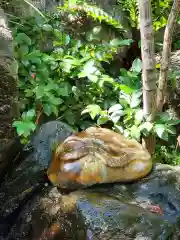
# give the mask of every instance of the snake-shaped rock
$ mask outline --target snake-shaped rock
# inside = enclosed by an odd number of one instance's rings
[[[122,135],[106,128],[94,127],[90,127],[84,131],[76,133],[70,136],[56,148],[55,152],[47,172],[48,177],[53,184],[62,188],[75,188],[91,186],[91,185],[99,183],[126,182],[131,182],[144,177],[152,170],[152,160],[150,155],[146,149],[139,143],[135,140],[126,138]]]

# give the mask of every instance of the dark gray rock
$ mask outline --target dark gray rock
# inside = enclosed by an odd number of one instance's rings
[[[52,121],[44,124],[41,126],[37,133],[32,139],[31,143],[26,150],[26,155],[27,155],[25,159],[21,159],[12,165],[10,169],[8,169],[8,173],[5,178],[5,180],[1,183],[0,194],[0,217],[6,218],[12,214],[10,221],[17,217],[17,209],[21,208],[28,198],[36,192],[44,188],[44,175],[49,163],[52,156],[54,145],[62,141],[70,135],[72,134],[73,130],[69,126],[64,123],[56,121]],[[15,212],[15,214],[12,213]]]
[[[59,143],[63,141],[70,135],[74,132],[72,128],[68,125],[64,123],[57,121],[51,121],[42,125],[33,138],[31,144],[32,149],[33,147],[33,153],[31,157],[33,159],[41,165],[42,165],[42,168],[46,168],[48,165],[51,158],[53,149],[55,148],[57,143]]]
[[[16,134],[16,130],[12,126],[13,119],[17,117],[19,112],[18,113],[17,100],[17,70],[18,68],[17,63],[13,57],[12,39],[12,35],[8,25],[8,21],[4,12],[0,6],[0,176],[2,175],[5,168],[10,160],[6,153],[13,146]]]
[[[133,184],[115,184],[96,186],[89,189],[76,191],[67,195],[61,195],[57,188],[48,187],[43,192],[39,193],[25,206],[18,219],[9,236],[13,236],[17,239],[38,239],[43,236],[43,239],[74,239],[83,240],[88,239],[97,240],[101,239],[106,240],[117,240],[121,239],[128,240],[132,239],[165,240],[167,239],[176,240],[180,239],[180,181],[180,167],[176,168],[159,164],[149,176],[141,181]]]

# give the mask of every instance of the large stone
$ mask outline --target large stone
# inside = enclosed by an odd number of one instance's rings
[[[91,239],[95,240],[104,239],[110,239],[115,240],[122,239],[126,240],[135,239],[139,240],[142,239],[155,240],[159,239],[166,240],[164,239],[178,240],[180,237],[180,216],[179,212],[180,198],[179,186],[180,180],[179,176],[180,172],[180,168],[174,168],[164,165],[157,165],[152,174],[147,178],[137,183],[125,185],[123,184],[116,184],[97,186],[93,188],[74,192],[67,195],[61,195],[57,188],[48,187],[35,195],[25,206],[10,233],[8,237],[15,237],[15,239],[37,239],[41,238],[46,239],[76,239],[80,240]]]
[[[12,41],[12,37],[11,32],[8,26],[6,17],[4,12],[0,7],[0,177],[2,172],[10,159],[10,157],[6,157],[10,147],[14,148],[13,147],[15,141],[16,133],[15,129],[12,126],[13,119],[18,116],[18,107],[17,100],[18,96],[17,75],[17,63],[13,57]]]
[[[72,133],[72,129],[65,124],[54,121],[43,125],[33,138],[31,145],[32,149],[28,156],[12,167],[1,186],[0,191],[0,231],[3,239],[35,240],[38,239],[60,239],[97,240],[101,239],[106,240],[110,239],[114,240],[118,239],[130,240],[134,239],[139,240],[146,239],[150,240],[165,239],[177,240],[180,238],[180,167],[172,167],[167,165],[157,164],[150,175],[138,182],[129,184],[104,184],[95,186],[88,189],[80,190],[65,194],[55,187],[46,183],[43,177],[43,169],[47,167],[51,158],[54,144],[65,139],[68,135]]]
[[[43,124],[38,131],[32,138],[31,142],[20,156],[20,159],[18,159],[9,167],[8,172],[4,180],[1,184],[0,195],[0,216],[3,218],[2,223],[3,227],[0,227],[0,231],[3,232],[6,225],[4,219],[5,218],[10,215],[10,223],[17,217],[17,213],[30,196],[40,188],[44,186],[44,177],[45,171],[49,163],[52,156],[53,150],[57,142],[61,142],[70,135],[73,131],[69,126],[64,123],[56,121],[53,121]],[[1,226],[1,220],[0,223]]]

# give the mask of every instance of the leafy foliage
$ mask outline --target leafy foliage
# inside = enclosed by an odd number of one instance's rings
[[[106,25],[111,26],[116,29],[123,30],[125,30],[119,21],[111,16],[100,8],[96,6],[87,4],[85,3],[81,3],[80,5],[78,4],[71,4],[73,5],[66,4],[61,7],[59,7],[57,8],[61,10],[61,14],[64,12],[68,12],[66,13],[71,14],[76,15],[77,13],[84,14],[92,19],[101,23],[105,23]]]
[[[173,1],[171,0],[164,1],[162,0],[154,0],[152,1],[151,2],[152,6],[153,20],[153,25],[155,30],[157,30],[163,27],[167,24],[167,21],[170,11]]]
[[[38,15],[37,16],[21,20],[19,25],[13,25],[14,45],[15,56],[19,63],[19,73],[20,104],[22,114],[21,118],[14,121],[13,125],[25,142],[38,125],[42,116],[53,116],[66,122],[72,126],[76,130],[84,129],[93,124],[104,125],[111,123],[114,130],[139,141],[141,137],[150,134],[155,134],[161,139],[168,141],[171,137],[176,135],[176,130],[175,126],[180,123],[180,120],[172,119],[167,112],[157,116],[155,123],[146,122],[143,116],[142,103],[141,60],[135,59],[130,70],[120,69],[119,74],[116,78],[109,76],[103,66],[104,62],[110,63],[114,56],[122,46],[127,46],[132,43],[132,39],[114,38],[110,40],[97,39],[96,34],[98,30],[97,26],[93,28],[94,35],[90,37],[86,37],[86,32],[80,32],[78,38],[74,37],[72,25],[68,32],[65,24],[64,13],[73,16],[72,21],[80,19],[85,15],[98,22],[107,25],[121,32],[125,30],[117,20],[113,18],[100,9],[94,6],[82,5],[69,6],[65,5],[54,15],[42,17]],[[179,162],[176,151],[173,152],[176,160],[171,160],[167,147],[163,150],[160,157],[161,149],[160,147],[155,155],[159,158],[166,159],[161,161],[167,162],[167,158],[175,164]],[[131,1],[130,11],[134,6],[134,12],[130,13],[132,20],[138,22],[136,8],[136,1]],[[123,2],[126,9],[130,1]]]
[[[32,110],[28,110],[28,111],[23,113],[22,115],[22,119],[19,121],[14,121],[13,124],[13,128],[14,126],[17,130],[17,132],[19,136],[23,136],[23,143],[27,143],[26,139],[32,131],[33,132],[36,128],[36,124],[34,122],[35,113],[34,109],[30,109]]]
[[[138,127],[143,120],[143,114],[140,106],[142,102],[141,101],[142,92],[140,88],[141,88],[139,72],[141,71],[140,65],[139,67],[136,62],[140,62],[139,60],[135,60],[131,70],[135,71],[127,71],[124,69],[121,70],[119,79],[115,82],[113,82],[114,88],[118,90],[119,94],[118,99],[115,103],[105,109],[101,109],[96,105],[87,106],[85,110],[82,113],[84,114],[88,112],[94,119],[97,115],[97,124],[100,125],[104,124],[110,121],[114,123],[114,128],[118,131],[122,133],[126,136],[134,137],[139,140],[140,136],[140,132]]]
[[[108,122],[112,122],[115,130],[129,137],[137,139],[139,141],[142,136],[147,136],[151,133],[155,134],[161,139],[168,141],[171,136],[176,134],[176,130],[175,125],[180,123],[180,119],[174,119],[166,112],[157,115],[155,123],[145,122],[143,116],[143,112],[141,108],[142,104],[142,93],[139,73],[141,72],[141,61],[137,58],[133,63],[131,71],[121,70],[120,76],[117,82],[113,82],[114,87],[119,90],[119,98],[117,102],[106,109],[102,109],[97,105],[88,105],[82,113],[83,114],[89,113],[93,120],[97,116],[97,125],[103,125]]]
[[[132,27],[138,27],[139,17],[138,1],[136,0],[125,0],[127,1],[122,0],[118,0],[118,4],[122,7],[122,10],[128,13],[129,19]]]
[[[170,0],[165,1],[161,0],[154,0],[152,1],[151,2],[152,8],[153,26],[155,30],[157,30],[163,27],[167,24],[168,15],[171,7],[172,5],[172,1]],[[138,4],[136,0],[129,0],[123,1],[125,0],[119,0],[118,2],[120,6],[124,11],[128,13],[129,19],[131,23],[131,26],[134,27],[138,28],[139,22],[139,18],[138,20],[139,15]]]
[[[90,118],[81,116],[81,112],[88,104],[100,104],[101,107],[109,106],[111,101],[118,96],[118,91],[114,86],[114,79],[107,75],[102,65],[103,62],[109,62],[121,46],[128,45],[133,41],[127,40],[114,39],[109,42],[95,44],[91,41],[75,39],[69,34],[64,31],[58,14],[51,17],[42,18],[38,16],[22,20],[20,25],[15,26],[13,30],[15,56],[19,63],[19,82],[21,110],[23,114],[31,109],[35,111],[34,124],[38,124],[39,115],[45,114],[47,116],[53,115],[67,122],[76,129],[82,129],[93,123]],[[24,136],[27,137],[27,128],[25,129],[20,122],[15,122],[14,125],[17,129],[20,136],[21,135],[24,128]],[[29,133],[34,129],[34,125],[29,127]],[[27,121],[22,114],[22,122]]]
[[[166,164],[176,165],[180,165],[180,154],[178,150],[177,151],[173,145],[172,146],[168,146],[168,147],[163,145],[161,146],[162,145],[157,145],[156,148],[156,152],[153,158],[154,161],[157,162],[163,163]]]

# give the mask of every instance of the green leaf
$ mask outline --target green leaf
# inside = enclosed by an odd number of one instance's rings
[[[125,100],[127,99],[120,98],[119,100],[120,104],[124,107],[122,108],[125,109],[127,108],[130,101],[128,100],[130,99]]]
[[[42,60],[47,63],[51,63],[55,61],[55,58],[51,56],[43,54],[42,56]]]
[[[101,113],[101,109],[99,105],[93,104],[89,105],[80,113],[82,114],[89,113],[92,119],[94,119],[97,115]]]
[[[114,39],[110,41],[110,45],[115,46],[120,46],[129,45],[127,46],[131,45],[132,42],[135,42],[131,39],[129,39],[121,40],[117,38]]]
[[[132,126],[130,130],[131,133],[131,137],[134,138],[139,141],[140,139],[140,134],[141,136],[140,131],[139,127],[138,127],[134,125],[135,126]]]
[[[123,134],[124,134],[125,137],[129,137],[130,133],[129,130],[125,129]]]
[[[146,131],[149,132],[153,129],[153,124],[149,122],[146,122],[142,124],[139,126],[140,131],[144,130],[148,130]]]
[[[55,52],[56,54],[54,56],[55,59],[58,60],[62,60],[62,59],[64,55],[64,49],[60,47],[58,47]]]
[[[71,39],[69,35],[66,34],[64,41],[64,44],[67,45],[69,44]]]
[[[98,85],[101,89],[106,81],[107,82],[113,84],[114,84],[114,82],[113,78],[109,77],[111,76],[105,75],[101,75],[98,81]]]
[[[124,110],[120,110],[113,112],[110,116],[110,117],[113,122],[113,123],[117,123],[120,119],[123,115],[124,116],[125,113]]]
[[[120,104],[116,104],[112,106],[111,106],[108,111],[109,114],[117,111],[123,109],[123,108]]]
[[[134,72],[140,73],[142,69],[142,63],[140,59],[138,58],[134,60],[132,65],[131,70]]]
[[[68,124],[73,125],[75,125],[75,117],[74,113],[70,110],[67,110],[66,112],[65,110],[64,117],[68,123]]]
[[[80,125],[80,127],[82,130],[86,130],[87,128],[92,126],[92,122],[90,121],[82,121]],[[77,129],[77,131],[78,131],[78,130]]]
[[[167,126],[167,127],[166,131],[171,134],[174,135],[176,135],[176,128],[173,126]]]
[[[140,95],[141,97],[142,93],[143,92],[133,92],[131,97],[131,101],[130,106],[131,108],[135,108],[140,105],[141,101]]]
[[[59,67],[59,64],[56,62],[51,62],[50,65],[50,69],[53,71]]]
[[[180,123],[180,120],[178,119],[176,120],[168,120],[166,123],[171,126],[172,125],[176,125]]]
[[[123,84],[118,85],[120,86],[121,91],[125,92],[124,93],[129,95],[134,92],[134,89],[131,88]]]
[[[29,49],[28,45],[22,44],[19,48],[19,50],[17,50],[21,52],[20,53],[24,56],[28,54],[29,53]]]
[[[171,117],[170,116],[168,112],[164,112],[159,114],[160,118],[161,121],[165,123],[169,120],[170,120]]]
[[[32,62],[32,63],[37,64],[41,64],[41,58],[42,54],[38,49],[37,51],[33,51],[25,56],[25,59]]]
[[[136,120],[140,122],[142,121],[144,116],[143,111],[141,108],[140,110],[136,111],[135,116],[135,120]]]
[[[168,141],[168,139],[169,135],[167,131],[165,131],[162,136],[161,138],[166,141]]]
[[[71,87],[69,83],[65,82],[61,83],[60,84],[60,85],[58,89],[56,89],[57,92],[59,96],[69,97],[68,96],[70,95],[71,91]]]
[[[126,116],[123,120],[124,123],[126,123],[130,120],[132,120],[134,111],[132,108],[126,108],[124,111]]]
[[[91,30],[92,31],[87,32],[86,37],[87,41],[93,42],[91,41],[95,40],[100,40],[100,35],[102,28],[102,26],[97,26],[95,27]]]
[[[58,117],[59,109],[57,106],[54,105],[50,106],[52,107],[52,112],[54,113],[56,117]]]
[[[30,135],[31,131],[34,131],[36,128],[36,126],[33,122],[29,121],[26,122],[25,120],[25,122],[21,121],[16,121],[13,123],[13,127],[16,127],[18,135],[20,136],[24,135],[26,137]]]
[[[75,58],[72,59],[68,58],[64,58],[62,62],[60,63],[60,67],[61,66],[63,71],[69,73],[71,69],[77,66],[80,66],[81,64],[80,60]]]
[[[25,91],[25,95],[27,98],[32,97],[34,93],[32,89],[26,89]]]
[[[34,116],[35,118],[36,113],[35,109],[32,109],[28,110],[26,114],[26,119],[27,117],[30,121]]]
[[[89,80],[93,82],[97,82],[98,81],[98,77],[97,76],[92,74],[93,75],[89,75],[87,76]]]
[[[59,85],[58,84],[54,84],[54,83],[50,81],[50,78],[48,82],[50,82],[45,86],[44,87],[44,91],[47,92],[51,91],[52,90],[56,90],[54,89],[59,88]]]
[[[12,124],[12,126],[17,128],[18,126],[22,124],[22,121],[14,121]]]
[[[107,116],[100,116],[97,121],[97,124],[100,125],[101,125],[107,122],[108,120],[109,122],[109,117]]]
[[[44,112],[47,116],[50,116],[52,113],[52,105],[45,103],[47,104],[43,104],[43,108]]]
[[[70,72],[72,66],[71,62],[66,62],[68,63],[64,62],[62,62],[61,61],[60,66],[63,72],[67,73],[71,73]]]
[[[35,64],[40,65],[42,63],[41,58],[35,58],[30,60],[32,64]]]
[[[52,104],[57,106],[58,105],[62,104],[64,102],[63,99],[52,96],[49,98],[49,102]]]
[[[53,29],[53,27],[52,26],[48,24],[44,24],[42,27],[43,30],[47,32],[51,32]]]
[[[141,99],[139,99],[135,98],[137,99],[132,99],[131,104],[130,102],[130,107],[133,108],[135,108],[139,106],[141,102]]]
[[[124,132],[124,130],[122,126],[115,124],[114,123],[114,127],[119,133],[123,134]]]
[[[31,39],[24,33],[18,33],[16,37],[15,36],[15,41],[19,43],[20,44],[26,43],[29,47],[31,44]]]
[[[34,90],[34,91],[36,95],[36,99],[38,100],[44,97],[45,95],[44,86],[37,86]]]
[[[22,60],[21,63],[26,67],[28,67],[30,65],[29,61],[25,60]]]
[[[78,74],[78,76],[79,78],[90,77],[90,76],[95,74],[97,70],[98,69],[94,66],[95,62],[95,61],[91,59],[92,60],[87,61],[83,67],[82,71]]]
[[[155,124],[155,132],[157,133],[158,137],[162,138],[163,140],[163,135],[165,134],[165,130],[166,130],[165,124]]]

